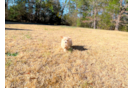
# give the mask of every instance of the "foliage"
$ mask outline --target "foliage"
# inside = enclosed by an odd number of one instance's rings
[[[8,17],[10,20],[20,20],[21,18],[20,17],[21,14],[23,16],[25,12],[23,12],[25,10],[22,8],[22,5],[16,5],[16,6],[12,6],[12,7],[10,7],[9,13],[10,14],[9,17]],[[21,9],[20,9],[21,8]],[[22,12],[23,12],[23,13]]]
[[[112,21],[111,23],[112,17],[110,16],[111,15],[107,13],[103,13],[101,16],[100,14],[101,22],[98,22],[98,26],[103,29],[108,29],[109,30],[112,25],[113,27]]]
[[[27,22],[44,23],[44,24],[63,25],[63,24],[67,25],[76,26],[87,27],[97,29],[97,28],[101,29],[114,30],[122,30],[127,31],[128,21],[128,0],[65,0],[65,2],[61,4],[61,0],[15,0],[12,6],[8,9],[7,10],[9,2],[6,1],[12,1],[13,3],[13,0],[6,0],[5,7],[6,8],[5,11],[5,19],[7,20],[11,20]]]

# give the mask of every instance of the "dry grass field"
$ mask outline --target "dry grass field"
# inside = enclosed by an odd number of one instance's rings
[[[5,87],[8,88],[128,88],[128,34],[129,33],[125,32],[102,30],[97,29],[97,30],[86,28],[75,27],[61,26],[39,25],[35,24],[5,24]],[[73,50],[74,51],[70,50],[64,53],[60,46],[61,39],[60,36],[65,36],[63,35],[72,37],[73,45]]]

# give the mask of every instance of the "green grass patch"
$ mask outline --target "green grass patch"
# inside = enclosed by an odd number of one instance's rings
[[[72,53],[73,49],[72,46],[71,49],[70,47],[68,51]]]
[[[18,54],[18,52],[14,53],[6,52],[8,53],[4,53],[8,56],[17,56]]]
[[[26,35],[26,39],[27,37],[28,39],[32,37],[30,35]]]
[[[60,26],[63,28],[78,28],[75,26]]]
[[[15,39],[16,37],[17,36],[13,36],[11,37]]]
[[[5,66],[9,67],[12,63],[13,62],[9,59],[8,59],[5,64]]]
[[[48,30],[46,27],[44,30]]]

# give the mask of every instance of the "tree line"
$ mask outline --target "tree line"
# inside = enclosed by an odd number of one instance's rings
[[[5,20],[19,21],[24,22],[29,22],[40,23],[56,25],[66,25],[83,27],[87,27],[91,28],[98,29],[115,30],[128,31],[128,0],[63,0],[65,1],[61,3],[62,0],[5,0]]]

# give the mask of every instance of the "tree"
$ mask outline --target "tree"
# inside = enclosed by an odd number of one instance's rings
[[[93,28],[96,29],[97,28],[97,24],[100,19],[99,18],[99,14],[101,7],[102,4],[100,4],[104,1],[102,0],[88,0],[88,4],[91,4],[87,6],[90,6],[88,7],[88,11],[86,11],[88,14],[87,18],[86,16],[87,19],[82,22],[86,23],[92,23],[93,24]]]
[[[108,9],[109,8],[108,10],[111,10],[109,11],[114,10],[112,11],[113,13],[113,22],[115,22],[115,30],[119,30],[119,26],[124,23],[122,22],[121,22],[121,18],[125,15],[127,18],[128,16],[128,10],[127,12],[128,5],[128,1],[126,0],[122,1],[124,0],[110,0],[109,3]],[[123,18],[122,20],[123,21]],[[124,19],[124,21],[125,21],[125,20]]]
[[[117,18],[115,28],[115,30],[119,30],[119,25],[121,21],[120,21],[122,16],[125,15],[123,14],[128,12],[126,10],[128,5],[127,3],[124,7],[122,3],[124,3],[122,1],[124,0],[120,0],[119,4],[120,3],[119,13],[118,11]]]
[[[64,24],[74,26],[88,27],[96,29],[99,28],[99,29],[116,30],[123,30],[127,31],[128,23],[128,0],[65,0],[65,2],[61,4],[60,1],[61,0],[5,0],[5,14],[6,20],[13,20],[27,22],[32,22],[48,24],[56,24],[56,25],[60,24]],[[65,8],[68,12],[69,13],[64,14]],[[9,4],[12,2],[13,2],[12,6],[9,6]]]
[[[8,0],[5,0],[5,19],[7,19],[8,15]]]

